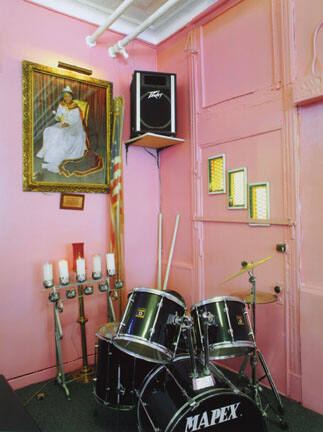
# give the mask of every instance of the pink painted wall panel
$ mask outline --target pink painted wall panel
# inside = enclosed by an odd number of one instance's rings
[[[204,25],[201,30],[201,49],[201,65],[203,78],[202,89],[203,106],[207,106],[263,88],[271,84],[272,80],[272,53],[270,1],[247,0],[242,2],[224,14]]]
[[[272,90],[268,88],[262,91],[223,103],[202,109],[198,119],[199,124],[198,133],[199,142],[201,146],[228,142],[255,135],[276,130],[282,128],[282,116],[283,110],[281,92],[277,90]],[[202,75],[198,79],[202,81],[206,78]],[[212,125],[212,134],[210,134],[210,125]]]
[[[321,102],[306,107],[300,108],[300,143],[301,159],[300,182],[301,213],[302,223],[302,268],[301,272],[302,282],[306,284],[323,287],[322,274],[322,238],[319,234],[322,228],[322,224],[323,204],[320,198],[322,194],[323,175],[322,171],[323,149],[322,137],[323,135],[323,126],[322,122],[323,110],[323,103]]]
[[[323,291],[322,286],[318,289],[313,289],[304,283],[301,292],[301,326],[302,348],[302,400],[305,407],[312,409],[323,415],[322,391],[323,381],[322,367],[323,361],[322,327],[323,325],[322,313],[323,307]]]
[[[302,0],[295,0],[295,23],[296,27],[295,40],[297,50],[296,51],[296,56],[297,78],[301,78],[311,74],[312,61],[313,57],[313,38],[315,29],[319,23],[323,21],[323,15],[322,0],[311,0],[310,5]],[[317,39],[317,48],[318,56],[317,71],[323,71],[323,29],[321,29]]]
[[[109,246],[109,196],[101,194],[86,194],[84,211],[59,210],[59,194],[22,192],[22,80],[21,63],[23,59],[50,66],[56,67],[58,60],[91,68],[95,77],[111,81],[114,85],[114,95],[124,94],[126,98],[124,138],[129,138],[129,85],[133,69],[156,69],[156,49],[144,43],[134,42],[129,46],[130,54],[135,48],[136,56],[127,63],[122,59],[110,59],[107,52],[108,43],[116,43],[118,35],[107,31],[101,38],[96,48],[89,49],[83,38],[95,30],[93,26],[20,0],[13,0],[2,5],[0,20],[1,51],[0,66],[0,90],[2,96],[0,106],[0,151],[3,164],[0,177],[0,194],[2,205],[0,213],[0,250],[1,274],[0,333],[1,354],[0,369],[7,378],[24,377],[12,383],[19,387],[55,374],[53,367],[55,363],[52,307],[48,303],[48,292],[42,292],[42,263],[48,260],[54,261],[56,266],[59,259],[66,257],[71,261],[72,255],[71,243],[83,241],[90,271],[92,254],[99,253],[103,256]],[[142,153],[133,152],[131,156],[131,165],[125,165],[125,205],[128,213],[125,222],[126,263],[126,281],[129,289],[141,282],[153,284],[155,277],[156,238],[151,234],[157,232],[155,214],[158,201],[158,183],[153,160],[142,160]],[[75,367],[80,356],[80,343],[79,326],[76,322],[77,314],[77,300],[65,303],[65,309],[61,317],[64,331],[63,348],[64,361],[69,362]],[[106,320],[106,300],[104,295],[97,294],[84,300],[87,318],[88,352],[93,356],[95,332]],[[141,193],[141,187],[143,183],[151,184]],[[136,215],[143,209],[140,217],[132,218],[132,214]],[[143,163],[140,177],[137,173]],[[138,232],[142,236],[138,242]],[[45,370],[38,375],[37,370]]]
[[[284,235],[283,229],[279,227],[255,227],[244,224],[228,223],[218,223],[207,222],[204,227],[205,249],[205,294],[208,298],[214,295],[226,295],[234,291],[248,290],[248,274],[242,275],[220,286],[219,283],[240,269],[242,261],[255,262],[270,256],[274,256],[270,261],[266,262],[255,269],[256,275],[259,275],[258,288],[263,291],[272,292],[275,285],[281,285],[283,290],[284,276],[284,255],[275,252],[276,243],[281,242]]]
[[[126,191],[125,204],[125,213],[126,263],[125,261],[127,290],[128,291],[138,286],[142,286],[155,287],[156,274],[157,270],[157,245],[158,227],[157,227],[159,207],[159,181],[156,161],[152,156],[145,152],[143,148],[133,147],[129,147],[128,153],[127,164],[124,163],[128,172],[124,186]]]
[[[204,228],[204,239],[205,298],[210,298],[216,296],[229,296],[235,293],[250,293],[249,276],[245,273],[221,285],[224,279],[240,270],[242,261],[256,262],[266,257],[274,255],[273,259],[255,268],[254,272],[256,279],[256,290],[273,294],[275,285],[281,286],[282,292],[279,297],[279,302],[272,304],[257,305],[257,341],[276,383],[280,391],[286,393],[286,371],[284,367],[286,363],[286,353],[284,348],[286,341],[284,301],[286,291],[284,270],[285,264],[285,255],[275,253],[275,244],[281,242],[285,234],[282,228],[274,227],[251,227],[243,224],[221,223],[205,223]],[[230,361],[229,365],[234,368],[235,362]]]
[[[220,154],[226,154],[226,169],[229,170],[247,167],[247,182],[252,183],[269,181],[270,192],[271,216],[274,219],[282,219],[284,215],[282,178],[283,174],[283,166],[281,142],[281,135],[280,131],[274,131],[245,138],[232,142],[211,146],[204,147],[202,151],[203,187],[204,213],[203,217],[249,219],[249,213],[247,209],[227,209],[228,194],[208,194],[208,158]]]
[[[232,167],[241,166],[244,159],[253,160],[249,170],[256,176],[265,174],[272,180],[272,217],[285,218],[294,213],[294,209],[288,206],[292,199],[292,186],[286,182],[297,167],[289,165],[289,156],[286,152],[290,123],[284,115],[284,109],[292,112],[293,108],[280,89],[280,71],[294,66],[286,56],[282,56],[282,41],[289,41],[292,54],[296,54],[296,74],[299,79],[310,72],[312,56],[311,38],[315,27],[322,19],[321,0],[313,0],[309,8],[308,1],[283,2],[281,9],[276,2],[264,1],[246,1],[207,23],[203,22],[201,42],[202,52],[195,43],[197,61],[202,61],[202,66],[193,77],[197,90],[198,145],[202,147],[202,178],[204,182],[202,193],[205,207],[205,216],[222,217],[248,212],[229,212],[225,209],[226,199],[220,196],[208,200],[206,192],[206,159],[209,154],[226,152]],[[322,384],[320,380],[322,360],[320,339],[316,330],[323,327],[319,311],[321,307],[321,279],[319,271],[321,253],[319,242],[321,206],[317,189],[322,183],[319,170],[315,170],[321,162],[319,142],[322,136],[321,125],[322,109],[317,106],[308,110],[308,115],[301,111],[301,187],[302,225],[303,240],[301,246],[303,287],[301,301],[302,371],[303,402],[309,407],[321,412],[322,402]],[[297,304],[290,303],[289,290],[294,291],[300,287],[288,287],[290,274],[299,270],[290,266],[290,254],[276,256],[274,260],[256,269],[260,289],[271,292],[275,284],[279,284],[283,290],[278,303],[259,306],[257,310],[258,340],[280,392],[288,392],[297,398],[301,397],[299,372],[289,368],[298,363],[298,346],[289,347],[289,355],[296,357],[287,361],[287,349],[292,339],[297,342],[298,322],[288,322],[292,328],[287,329],[285,321],[291,312],[297,317]],[[238,269],[242,258],[257,260],[274,252],[275,244],[283,241],[289,243],[291,248],[297,246],[292,229],[283,227],[253,228],[243,225],[215,224],[208,222],[204,224],[204,249],[202,253],[204,261],[205,297],[247,288],[245,276],[235,279],[226,287],[218,287],[218,282]],[[167,41],[158,50],[159,67],[182,61],[184,46],[188,32],[194,28],[190,27],[182,34]],[[286,25],[288,20],[292,21],[295,10],[295,44],[285,35],[281,38],[278,21]],[[174,191],[175,179],[169,179],[166,190],[162,188],[162,197]],[[319,61],[318,68],[322,71],[322,31],[318,39]],[[240,365],[235,359],[230,365],[235,369]],[[180,71],[179,80],[186,80],[184,71]],[[162,165],[162,179],[167,171],[167,166]],[[313,352],[313,346],[317,348],[318,356],[309,355]],[[188,167],[181,167],[181,173],[187,173]],[[187,117],[180,117],[188,128]],[[218,103],[229,98],[235,98],[225,103]],[[243,96],[246,92],[254,90],[253,94]],[[264,159],[258,165],[257,157]],[[192,231],[193,245],[196,234]],[[297,295],[293,294],[292,300],[298,299]],[[255,148],[259,153],[251,155]],[[236,144],[248,143],[243,147]],[[305,132],[302,130],[305,120]]]
[[[303,401],[306,406],[323,414],[322,379],[323,347],[321,333],[323,326],[322,310],[323,306],[322,254],[322,223],[323,205],[321,200],[323,179],[322,167],[323,149],[322,139],[323,135],[322,117],[323,113],[323,103],[319,102],[299,109],[300,129],[300,149],[301,159],[300,182],[300,196],[302,229],[301,276],[301,308],[300,312],[302,344],[302,379]],[[315,355],[312,354],[315,345]]]
[[[284,172],[282,138],[281,133],[283,108],[280,91],[272,91],[273,75],[273,64],[270,2],[245,1],[203,26],[200,40],[196,39],[192,30],[192,38],[183,36],[181,40],[174,39],[174,46],[169,42],[158,50],[158,63],[161,68],[171,61],[181,63],[185,53],[184,41],[197,50],[195,57],[198,67],[192,71],[192,80],[197,88],[196,99],[190,98],[190,104],[195,103],[197,131],[197,143],[191,143],[192,156],[196,150],[197,164],[188,166],[179,165],[177,174],[170,174],[169,166],[172,160],[162,159],[162,197],[170,195],[167,202],[174,203],[179,192],[177,188],[178,174],[186,176],[187,183],[192,180],[188,177],[196,170],[194,179],[197,189],[196,196],[192,195],[191,200],[203,198],[203,213],[198,216],[217,219],[248,219],[248,210],[227,210],[227,195],[208,195],[207,190],[208,179],[207,160],[209,156],[225,153],[227,160],[227,170],[247,166],[249,182],[270,181],[272,188],[272,218],[283,218],[285,210],[283,203]],[[288,230],[279,227],[259,228],[241,224],[205,222],[202,229],[203,233],[200,248],[196,251],[197,257],[202,259],[204,264],[201,270],[203,274],[202,291],[193,284],[191,296],[186,290],[185,294],[195,302],[214,296],[228,295],[235,290],[248,290],[248,279],[246,275],[220,287],[219,282],[239,269],[242,260],[256,261],[275,253],[275,244],[290,236]],[[280,285],[283,290],[280,302],[274,305],[265,305],[257,312],[259,345],[262,349],[280,391],[286,393],[286,342],[284,298],[285,294],[285,257],[281,255],[257,270],[259,277],[259,289],[272,293],[275,285]],[[187,81],[185,69],[179,69],[178,82]],[[190,130],[192,124],[180,112],[179,117]],[[178,149],[185,163],[189,163],[183,147]],[[180,250],[176,258],[180,261],[187,253]],[[238,369],[239,361],[231,361],[229,366]],[[187,71],[190,67],[189,56],[187,52]],[[219,102],[233,97],[237,98],[223,103]],[[197,231],[192,230],[192,236],[197,238]],[[199,190],[200,178],[203,184]],[[201,165],[200,172],[198,167],[199,161]],[[193,274],[198,269],[193,267]],[[246,96],[247,92],[255,92]]]
[[[163,214],[163,263],[167,264],[174,228],[176,214],[180,214],[180,219],[169,280],[168,287],[176,290],[182,294],[188,305],[192,300],[192,277],[191,273],[192,257],[191,185],[191,161],[189,112],[190,108],[189,89],[187,63],[187,56],[185,51],[186,39],[182,38],[168,45],[166,49],[162,46],[158,48],[158,70],[164,72],[172,72],[177,74],[177,137],[185,140],[184,142],[163,150],[160,154],[161,196],[161,210]]]

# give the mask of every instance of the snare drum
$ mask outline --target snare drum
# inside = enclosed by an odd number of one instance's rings
[[[137,401],[136,390],[140,387],[145,376],[152,368],[152,364],[142,360],[132,357],[121,351],[113,345],[112,340],[118,327],[118,323],[107,323],[98,330],[97,334],[98,342],[96,346],[96,376],[94,379],[94,391],[95,399],[101,404],[105,406],[122,410],[126,410],[133,409]]]
[[[204,351],[203,341],[205,336],[202,316],[204,312],[208,312],[214,316],[214,323],[207,326],[209,341],[209,357],[212,359],[223,359],[241,356],[249,353],[254,346],[252,338],[252,331],[249,320],[248,313],[245,308],[245,304],[240,298],[229,296],[214,297],[195,304],[191,309],[191,315],[193,319],[196,336],[197,348],[199,352]]]
[[[197,391],[192,390],[191,359],[186,356],[176,358],[172,363],[158,367],[152,371],[146,378],[138,396],[137,417],[140,432],[158,431],[163,432],[191,432],[195,431],[222,432],[266,432],[267,428],[261,412],[253,400],[232,386],[218,382],[216,382],[216,386]],[[209,366],[212,372],[212,365]]]
[[[185,302],[178,293],[171,291],[163,291],[150,288],[139,287],[133,289],[129,294],[126,308],[121,322],[114,340],[114,344],[120,349],[133,356],[156,363],[165,363],[170,361],[174,358],[179,340],[181,331],[181,326],[177,319],[183,316],[186,310]]]

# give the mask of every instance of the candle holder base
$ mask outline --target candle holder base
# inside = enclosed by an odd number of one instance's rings
[[[83,383],[89,383],[93,381],[94,375],[94,371],[92,368],[85,366],[80,369],[73,372],[72,374],[73,380]]]

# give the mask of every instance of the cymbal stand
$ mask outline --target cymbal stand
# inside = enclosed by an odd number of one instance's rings
[[[251,353],[246,356],[241,366],[238,377],[241,378],[244,376],[244,371],[247,365],[249,355],[250,355],[251,373],[251,381],[247,376],[249,383],[249,388],[251,388],[252,396],[259,408],[262,412],[263,416],[267,417],[267,408],[270,407],[278,418],[280,425],[282,429],[287,429],[288,427],[283,415],[284,411],[283,405],[279,394],[273,380],[268,367],[262,354],[257,347],[255,338],[256,332],[256,279],[252,270],[248,270],[249,278],[252,294],[252,330],[250,332],[254,345],[251,351]],[[260,392],[261,391],[260,382],[266,378],[267,378],[277,403],[277,413],[269,403],[266,408],[263,408]],[[257,367],[258,361],[259,359],[265,374],[260,378],[257,378]]]

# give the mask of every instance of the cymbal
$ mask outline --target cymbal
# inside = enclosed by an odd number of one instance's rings
[[[273,258],[274,255],[273,255],[254,263],[247,263],[246,265],[242,266],[240,270],[236,273],[230,276],[220,283],[221,284],[222,284],[254,268]]]
[[[256,294],[256,304],[263,304],[276,302],[278,300],[278,296],[277,295],[266,292],[261,291],[257,291]],[[240,292],[231,293],[230,296],[234,296],[240,298],[246,303],[253,303],[253,297],[252,293],[249,292],[251,291],[243,291],[245,292],[240,291]]]

